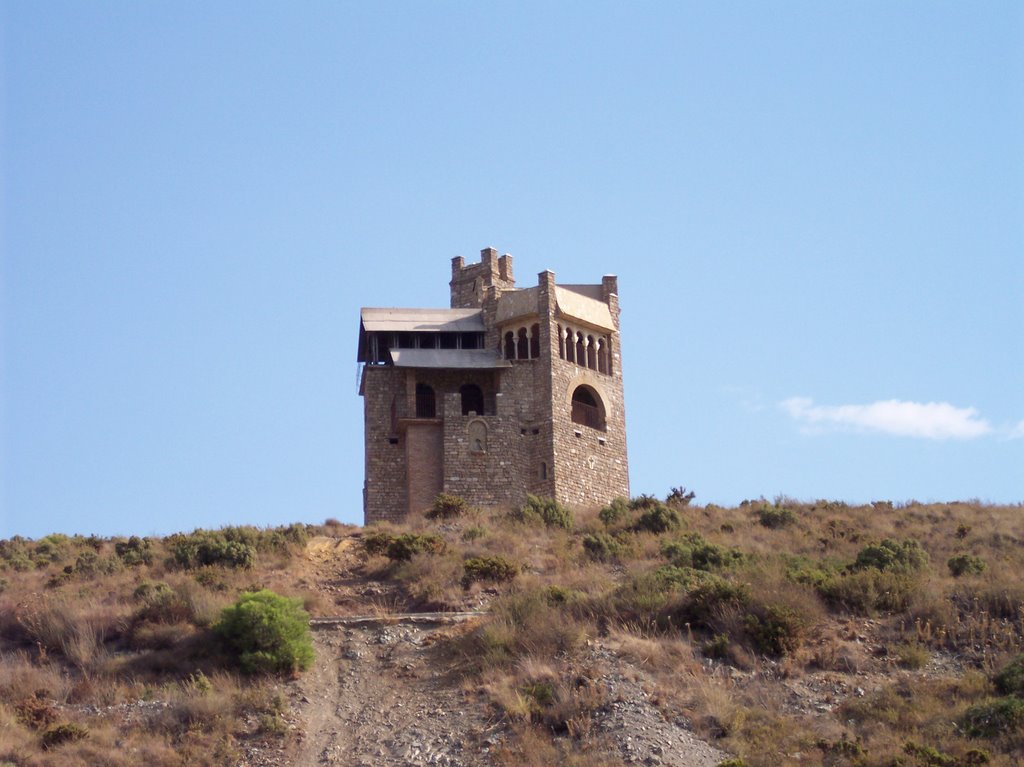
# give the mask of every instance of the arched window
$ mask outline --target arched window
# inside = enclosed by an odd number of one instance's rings
[[[610,337],[606,337],[607,345],[607,373],[612,376],[613,372],[613,352],[612,341]]]
[[[512,331],[510,331],[505,334],[505,359],[510,360],[515,359],[516,353],[516,348],[515,337]]]
[[[416,418],[436,418],[436,403],[434,389],[427,384],[417,383],[416,388]]]
[[[461,405],[462,415],[469,415],[474,413],[477,415],[483,415],[484,411],[484,402],[482,390],[477,384],[466,384],[460,387]]]
[[[527,331],[525,327],[519,329],[518,334],[518,347],[517,351],[518,359],[529,359],[529,340],[527,336]]]
[[[564,337],[563,330],[561,325],[557,325],[558,335],[559,352],[559,356],[561,359],[565,359],[565,342]]]
[[[586,385],[580,385],[574,390],[571,400],[571,420],[575,423],[602,431],[606,430],[604,407],[600,397],[594,389]]]
[[[582,366],[586,366],[586,356],[584,336],[581,332],[577,332],[576,337],[576,341],[575,360],[578,365]]]
[[[566,350],[565,359],[570,362],[575,362],[575,349],[574,334],[571,328],[566,328],[565,342],[566,346]]]
[[[593,336],[588,336],[586,340],[587,352],[587,367],[597,370],[597,354],[596,345]]]
[[[540,333],[540,328],[539,324],[533,324],[530,330],[530,358],[538,358],[540,355],[539,347]]]
[[[476,453],[483,453],[487,451],[487,428],[484,422],[480,420],[472,420],[468,426],[468,435],[470,451]]]
[[[598,372],[605,374],[609,372],[608,368],[607,349],[606,341],[603,337],[598,340],[597,353],[597,358]]]

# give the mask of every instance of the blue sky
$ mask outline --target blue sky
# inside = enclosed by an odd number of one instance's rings
[[[562,283],[597,282],[604,273],[619,274],[632,489],[660,495],[684,484],[705,504],[784,494],[802,498],[1024,501],[1024,6],[1017,2],[786,2],[627,3],[383,3],[6,2],[2,3],[2,261],[0,265],[0,535],[163,533],[200,526],[361,520],[362,422],[355,356],[359,306],[446,306],[450,259],[491,246],[512,254],[521,286],[549,267]]]

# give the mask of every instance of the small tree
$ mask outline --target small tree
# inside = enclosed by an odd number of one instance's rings
[[[237,655],[242,669],[249,673],[292,673],[308,668],[315,658],[309,633],[308,615],[302,608],[302,600],[287,598],[265,589],[260,591],[243,593],[236,603],[222,611],[221,619],[214,628],[216,632]]]

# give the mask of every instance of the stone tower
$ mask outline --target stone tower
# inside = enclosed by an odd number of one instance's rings
[[[536,287],[515,288],[512,257],[489,248],[482,251],[480,263],[466,265],[462,257],[452,259],[451,309],[362,308],[357,360],[363,364],[360,392],[364,399],[365,433],[364,522],[398,519],[429,507],[438,493],[451,493],[481,507],[510,507],[521,504],[529,493],[572,505],[603,504],[615,496],[629,497],[617,279],[606,275],[599,284],[557,285],[552,271],[540,272]]]

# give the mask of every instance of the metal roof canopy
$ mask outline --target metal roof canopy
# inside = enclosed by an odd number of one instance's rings
[[[397,367],[443,369],[494,369],[511,367],[511,363],[497,356],[494,351],[486,349],[393,349],[389,351],[393,364]]]
[[[363,330],[371,332],[485,332],[482,309],[379,308],[361,308],[361,322]]]

